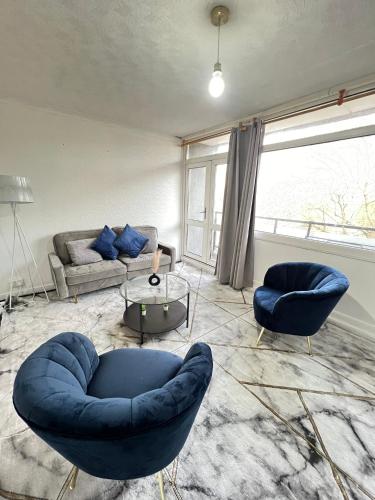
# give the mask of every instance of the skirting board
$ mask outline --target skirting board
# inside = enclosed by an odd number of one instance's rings
[[[22,292],[18,296],[23,297],[34,294],[32,288],[26,288],[22,290]],[[53,282],[45,284],[45,285],[47,292],[54,291],[56,288]],[[5,301],[9,294],[9,290],[8,292],[4,292],[0,294],[0,301]],[[38,286],[34,288],[37,294],[44,293],[42,286]]]
[[[186,262],[186,263],[198,268],[198,269],[202,269],[209,273],[214,274],[215,268],[212,266],[198,261],[187,256],[182,256],[181,259],[182,262]]]
[[[373,341],[375,340],[375,323],[372,324],[361,320],[352,316],[346,314],[339,311],[333,311],[328,319],[329,322],[342,328],[366,337]]]

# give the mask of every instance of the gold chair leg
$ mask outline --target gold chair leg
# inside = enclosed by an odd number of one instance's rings
[[[176,487],[176,479],[178,466],[179,456],[177,456],[174,460],[172,464],[172,469],[170,483],[171,481],[172,486]]]
[[[160,494],[161,500],[165,500],[164,491],[164,486],[163,475],[162,471],[159,471],[157,474],[157,478],[159,486],[160,492]]]
[[[79,470],[75,465],[73,468],[73,471],[69,486],[70,490],[73,490],[75,488],[78,474]]]
[[[257,348],[259,344],[265,330],[265,329],[263,326],[262,328],[256,342],[256,346]]]
[[[309,355],[312,356],[312,350],[311,341],[309,336],[307,336],[306,339],[307,339],[308,349]]]

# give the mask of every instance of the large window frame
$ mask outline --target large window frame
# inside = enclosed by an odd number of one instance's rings
[[[256,230],[255,235],[256,239],[267,241],[308,250],[337,255],[353,259],[375,262],[375,251],[371,249],[365,249],[332,241],[320,241],[309,239]],[[350,139],[375,135],[375,125],[369,125],[367,126],[303,138],[287,141],[264,145],[262,149],[262,153],[302,147]]]
[[[341,256],[347,258],[360,260],[364,261],[375,262],[375,251],[371,249],[366,249],[333,241],[325,240],[318,240],[274,233],[262,231],[255,229],[255,236],[256,239],[313,251]],[[270,144],[264,144],[262,148],[262,153],[322,144],[362,137],[375,135],[375,124],[343,130],[281,142],[277,142]],[[186,248],[187,234],[186,228],[187,224],[187,176],[188,166],[193,164],[214,162],[221,163],[227,162],[228,153],[218,153],[199,157],[187,158],[187,148],[185,145],[183,159],[184,166],[183,187],[184,198],[183,205],[183,213],[184,217],[182,253],[183,255],[194,259],[194,256],[189,255]],[[206,241],[206,248],[210,247],[210,241]],[[210,203],[212,203],[212,192],[210,195]],[[208,264],[214,266],[213,261]]]

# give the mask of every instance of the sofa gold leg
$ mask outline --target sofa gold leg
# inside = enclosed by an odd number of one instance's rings
[[[307,336],[306,339],[307,339],[308,349],[309,355],[312,356],[312,350],[311,341],[309,336]]]
[[[79,303],[78,302],[78,298],[77,294],[74,294],[73,299],[75,304]]]
[[[73,468],[73,471],[69,486],[70,490],[72,490],[74,489],[76,485],[77,477],[79,470],[75,465]]]
[[[263,326],[262,328],[256,342],[256,346],[257,348],[259,344],[262,337],[264,333],[265,329]]]
[[[157,474],[157,478],[159,486],[160,494],[160,496],[161,500],[165,500],[164,490],[164,486],[163,475],[162,471],[159,471]]]

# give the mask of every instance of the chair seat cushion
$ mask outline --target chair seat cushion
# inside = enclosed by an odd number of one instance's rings
[[[102,260],[104,261],[78,266],[68,265],[64,266],[65,269],[66,281],[68,285],[75,285],[108,278],[116,276],[126,275],[126,266],[118,260]]]
[[[126,265],[129,272],[141,270],[151,268],[153,255],[152,252],[148,254],[139,254],[137,258],[132,258],[127,255],[120,255],[118,259]],[[171,262],[171,256],[164,254],[162,254],[160,260],[160,266],[169,265]]]
[[[284,292],[270,288],[271,287],[262,286],[257,288],[254,295],[254,299],[258,305],[266,311],[272,313],[274,306],[275,302],[284,294]]]
[[[254,308],[254,314],[256,319],[259,324],[266,328],[270,330],[274,330],[272,311],[273,313],[274,306],[279,297],[283,295],[283,291],[276,290],[265,286],[261,286],[255,290],[253,302]]]
[[[168,352],[145,349],[118,349],[105,353],[99,357],[99,365],[88,387],[87,392],[88,395],[102,399],[107,398],[132,398],[149,391],[160,388],[174,377],[181,367],[183,360],[178,356]]]

